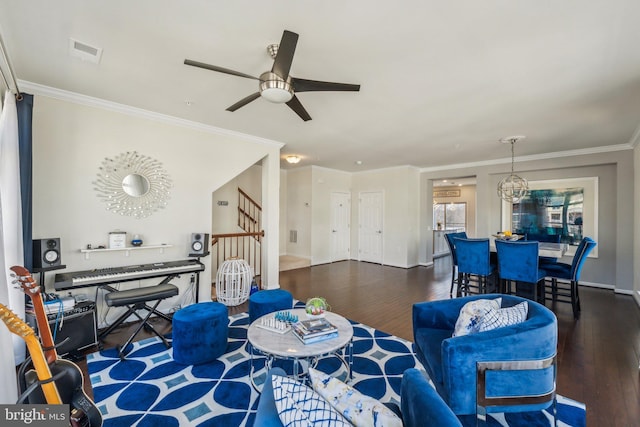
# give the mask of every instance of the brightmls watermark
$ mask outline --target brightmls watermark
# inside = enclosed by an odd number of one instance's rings
[[[40,404],[17,404],[7,405],[0,405],[0,424],[4,427],[30,426],[35,427],[69,427],[70,422],[69,420],[70,406],[67,404],[54,405]]]

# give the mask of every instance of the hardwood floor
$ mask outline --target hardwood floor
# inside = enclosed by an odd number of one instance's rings
[[[640,426],[640,310],[632,297],[616,294],[612,291],[585,287],[581,287],[582,316],[574,321],[570,304],[559,304],[553,309],[557,316],[559,329],[557,390],[559,394],[587,404],[587,426]],[[295,298],[302,300],[315,296],[325,296],[334,311],[352,319],[408,340],[412,340],[411,306],[416,302],[449,298],[450,274],[450,257],[436,259],[434,267],[396,268],[361,262],[346,261],[280,272],[281,287],[290,291]],[[134,326],[127,326],[112,333],[104,342],[105,349],[125,340]],[[230,314],[247,311],[247,302],[237,307],[229,307]],[[171,328],[162,320],[153,320],[162,332],[168,332]],[[86,363],[80,362],[81,367],[86,370]]]

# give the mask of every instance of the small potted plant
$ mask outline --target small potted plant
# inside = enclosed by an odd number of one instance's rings
[[[321,318],[325,316],[325,312],[329,309],[326,299],[321,297],[314,297],[307,300],[305,308],[306,313],[308,317],[312,319],[315,318]]]

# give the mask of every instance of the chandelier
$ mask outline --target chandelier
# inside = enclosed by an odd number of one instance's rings
[[[505,143],[511,143],[511,174],[500,181],[497,188],[497,193],[502,200],[512,203],[517,203],[527,194],[528,188],[528,183],[526,179],[514,174],[514,144],[518,141],[525,138],[524,136],[513,136],[500,139],[500,142]]]

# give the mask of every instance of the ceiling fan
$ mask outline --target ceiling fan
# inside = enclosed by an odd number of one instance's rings
[[[274,61],[271,71],[267,71],[256,77],[240,72],[217,66],[191,60],[185,59],[184,64],[259,81],[259,91],[244,98],[225,110],[233,112],[262,96],[269,101],[276,103],[286,103],[304,122],[312,119],[295,94],[299,92],[326,91],[359,91],[361,85],[328,82],[296,78],[289,74],[298,38],[298,34],[285,30],[279,45],[274,43],[266,48]]]

